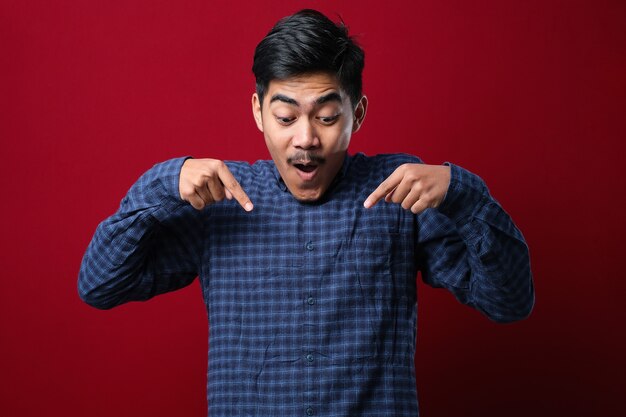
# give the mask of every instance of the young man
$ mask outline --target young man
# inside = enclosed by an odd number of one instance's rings
[[[415,157],[401,154],[372,156],[346,154],[350,139],[363,123],[368,103],[360,88],[364,54],[341,25],[336,25],[318,12],[305,10],[280,21],[256,48],[253,67],[258,88],[251,101],[256,124],[263,134],[273,161],[249,163],[183,158],[158,163],[133,185],[117,213],[100,224],[84,257],[78,284],[81,297],[92,306],[106,309],[128,301],[145,299],[186,286],[198,275],[209,314],[210,338],[208,401],[211,416],[414,416],[418,414],[414,367],[416,320],[416,274],[419,269],[428,284],[449,289],[461,302],[478,309],[497,323],[524,319],[532,310],[534,295],[527,247],[521,234],[478,177],[456,165],[428,166]]]

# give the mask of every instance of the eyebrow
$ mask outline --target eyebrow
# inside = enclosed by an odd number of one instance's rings
[[[341,103],[342,101],[340,94],[336,92],[332,92],[317,98],[313,104],[318,105],[333,101]],[[270,100],[270,104],[275,101],[279,101],[281,102],[299,107],[301,105],[294,99],[286,96],[282,94],[274,94]]]

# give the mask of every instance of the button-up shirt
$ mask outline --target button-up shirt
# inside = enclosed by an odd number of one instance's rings
[[[179,198],[178,181],[184,157],[155,165],[132,186],[117,212],[99,225],[83,260],[79,278],[79,294],[89,304],[106,309],[132,300],[146,300],[158,294],[184,287],[198,275],[209,318],[208,404],[211,417],[256,416],[416,416],[418,412],[414,363],[417,313],[416,275],[419,270],[425,283],[450,290],[459,301],[477,309],[496,322],[508,322],[526,317],[532,309],[534,294],[526,242],[505,211],[493,200],[481,178],[451,163],[451,183],[441,206],[416,215],[396,204],[381,202],[369,210],[362,206],[367,196],[401,164],[422,162],[413,156],[399,154],[370,157],[361,154],[347,156],[339,174],[323,197],[314,203],[298,202],[287,189],[272,161],[226,163],[254,204],[253,212],[245,212],[235,200],[216,203],[198,212]]]

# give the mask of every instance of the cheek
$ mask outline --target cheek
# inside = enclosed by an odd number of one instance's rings
[[[349,142],[351,135],[351,126],[341,126],[334,132],[335,142],[335,148],[339,150],[343,150],[348,147]]]
[[[272,155],[281,154],[286,153],[290,140],[290,136],[286,135],[284,131],[279,131],[268,128],[264,129],[264,135],[266,144]]]

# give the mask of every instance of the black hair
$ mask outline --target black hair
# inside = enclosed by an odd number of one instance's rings
[[[256,90],[261,103],[271,80],[282,80],[295,76],[318,72],[326,72],[336,76],[342,89],[349,97],[354,108],[362,97],[362,72],[364,65],[364,52],[348,34],[348,30],[343,22],[336,24],[320,12],[309,9],[304,9],[279,21],[256,47],[252,70],[256,78]]]

